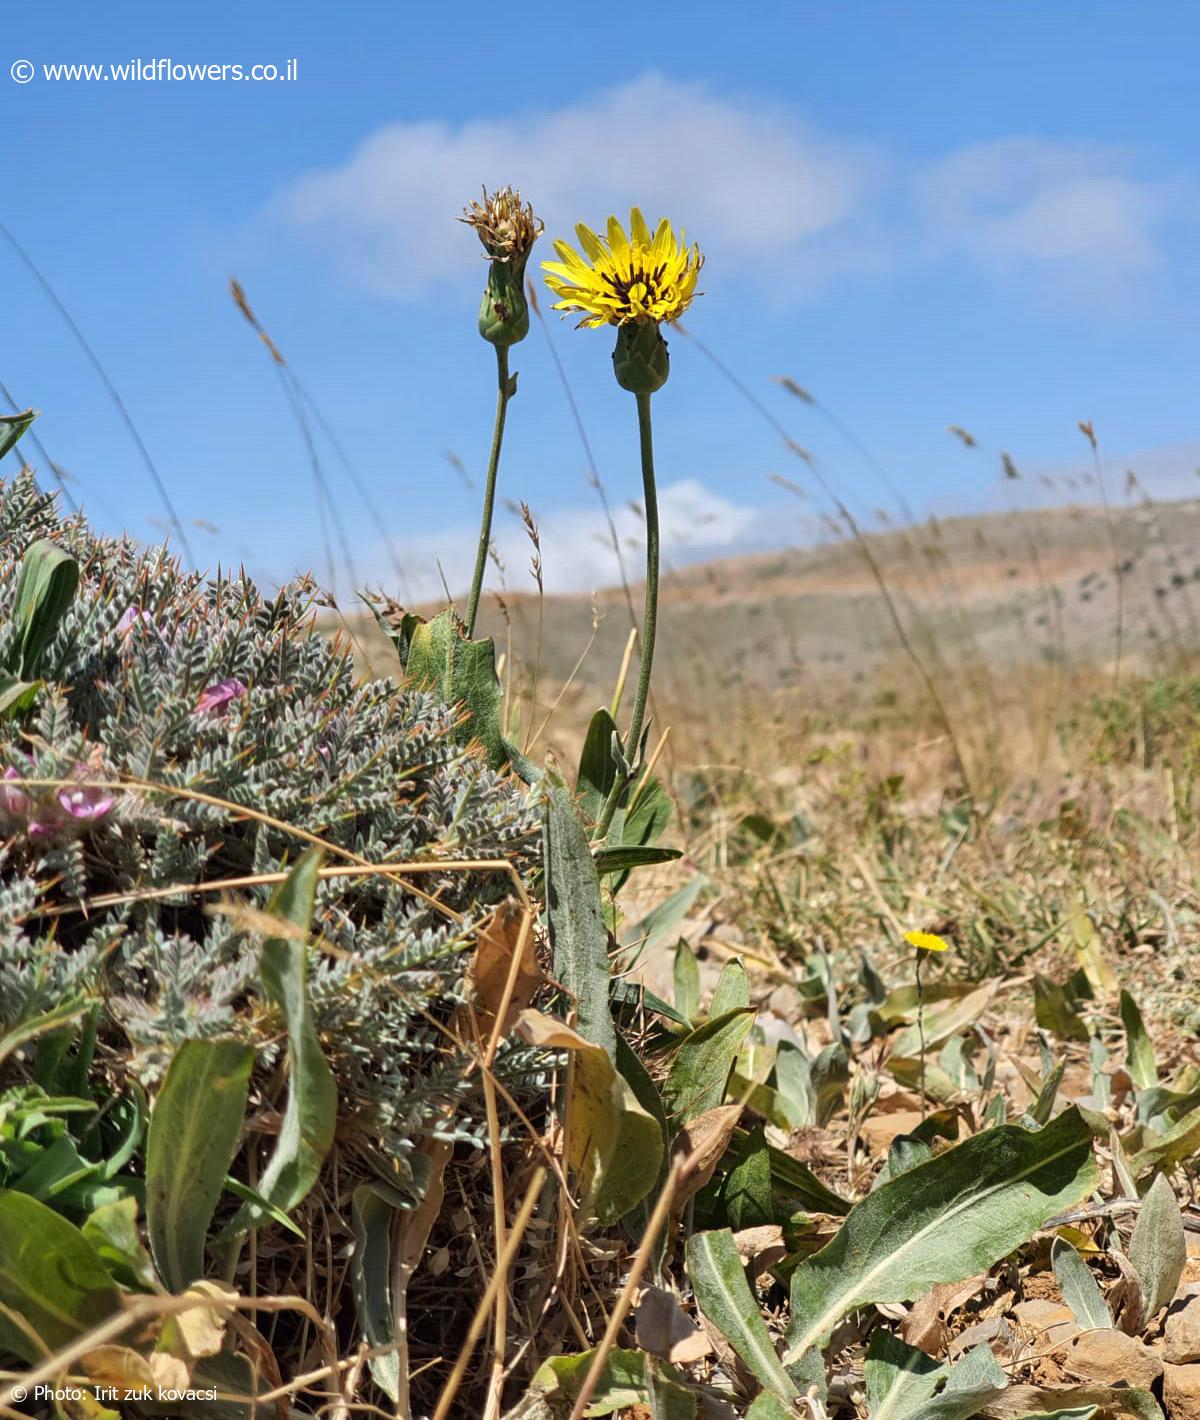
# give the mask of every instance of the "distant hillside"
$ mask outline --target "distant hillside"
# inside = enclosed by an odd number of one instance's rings
[[[1087,506],[963,517],[866,535],[864,549],[853,538],[800,549],[726,559],[664,573],[658,684],[663,695],[686,698],[696,687],[738,683],[764,686],[854,680],[897,659],[902,649],[871,563],[890,590],[898,617],[911,641],[950,663],[967,658],[999,663],[1111,661],[1120,600],[1123,624],[1122,656],[1131,668],[1172,647],[1200,649],[1200,500],[1115,507],[1110,523],[1102,508]],[[576,677],[576,695],[589,701],[608,696],[631,624],[625,590],[611,587],[591,598],[577,595],[537,597],[525,592],[486,596],[481,627],[529,673],[539,658],[543,685],[562,686],[594,633],[594,641]],[[360,633],[366,647],[379,646],[373,625]],[[628,589],[640,613],[641,585]]]

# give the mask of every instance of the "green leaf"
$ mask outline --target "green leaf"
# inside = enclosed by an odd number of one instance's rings
[[[657,841],[668,828],[673,810],[672,800],[658,779],[643,780],[638,779],[630,793],[630,806],[623,816],[620,835],[621,845],[628,847],[646,847]]]
[[[724,1181],[721,1196],[729,1226],[735,1231],[774,1222],[770,1152],[766,1141],[764,1127],[759,1125],[737,1143],[735,1161]]]
[[[8,670],[26,682],[38,678],[45,652],[75,596],[79,577],[78,564],[55,543],[42,539],[30,545],[22,558],[11,616],[18,629],[18,635],[9,654]]]
[[[1159,1174],[1155,1178],[1142,1203],[1128,1247],[1128,1257],[1140,1284],[1143,1323],[1147,1323],[1174,1298],[1187,1260],[1185,1232],[1178,1202],[1165,1175]]]
[[[770,1392],[764,1391],[754,1401],[746,1412],[746,1420],[796,1420],[797,1411],[790,1405],[786,1404]]]
[[[33,1039],[83,1015],[88,1008],[88,1002],[75,999],[62,1002],[48,1012],[29,1019],[17,1025],[0,1039],[0,1064],[4,1061],[12,1052]]]
[[[803,1207],[835,1216],[846,1216],[851,1210],[851,1203],[824,1185],[810,1167],[773,1146],[769,1146],[774,1192],[788,1204],[799,1202]]]
[[[205,1238],[231,1162],[239,1146],[254,1055],[253,1048],[230,1041],[185,1041],[173,1059],[152,1112],[147,1141],[146,1186],[147,1224],[153,1258],[168,1289],[178,1294],[203,1276]]]
[[[683,856],[681,850],[648,846],[618,846],[597,849],[593,855],[598,873],[602,875],[625,873],[636,867],[661,864],[677,860]]]
[[[1052,1412],[1042,1411],[1025,1415],[1022,1420],[1091,1420],[1098,1412],[1098,1406],[1094,1405],[1057,1410]]]
[[[747,1282],[743,1265],[730,1230],[695,1233],[686,1244],[687,1272],[699,1307],[705,1317],[731,1345],[746,1366],[765,1388],[786,1399],[795,1399],[800,1393],[780,1361],[755,1298]]]
[[[701,983],[698,961],[687,941],[681,938],[675,950],[673,969],[674,991],[674,1004],[677,1011],[690,1021],[699,1014]]]
[[[273,937],[263,943],[260,969],[266,994],[281,1010],[287,1023],[290,1078],[286,1105],[276,1145],[259,1181],[257,1193],[274,1209],[285,1214],[303,1200],[314,1184],[334,1139],[338,1100],[336,1082],[320,1046],[310,1012],[306,987],[308,949],[321,855],[316,849],[306,852],[268,902],[267,913],[303,931],[303,937]],[[240,1210],[235,1223],[240,1230],[258,1225],[266,1214],[262,1208],[252,1203]]]
[[[748,1008],[740,1008],[714,1018],[691,1032],[678,1046],[663,1088],[664,1105],[675,1126],[681,1127],[700,1114],[724,1102],[728,1082],[741,1049],[753,1025],[754,1013]]]
[[[1057,1237],[1052,1245],[1051,1258],[1053,1270],[1064,1299],[1082,1328],[1092,1330],[1112,1328],[1112,1321],[1108,1307],[1097,1283],[1086,1263],[1076,1249],[1063,1238]]]
[[[5,671],[0,671],[0,718],[14,718],[21,715],[35,703],[37,695],[45,682],[38,680],[27,682]]]
[[[817,1120],[818,1102],[812,1076],[812,1063],[800,1048],[790,1041],[783,1040],[778,1044],[774,1069],[776,1090],[785,1102],[792,1128],[808,1128],[814,1126]]]
[[[130,1196],[101,1206],[94,1210],[82,1225],[81,1234],[92,1245],[105,1268],[116,1281],[135,1290],[153,1291],[156,1279],[152,1262],[141,1241],[137,1224],[137,1201]]]
[[[617,1221],[637,1205],[653,1187],[659,1174],[665,1145],[662,1130],[653,1108],[646,1109],[605,1050],[558,1020],[527,1008],[518,1018],[516,1031],[527,1043],[543,1049],[567,1050],[571,1055],[565,1110],[566,1155],[581,1184],[581,1210],[593,1213],[605,1224]]]
[[[391,1291],[392,1256],[390,1236],[396,1201],[393,1193],[373,1183],[363,1183],[354,1189],[351,1198],[351,1219],[355,1242],[352,1264],[353,1291],[356,1313],[363,1338],[372,1349],[395,1346],[396,1338]],[[394,1403],[398,1400],[400,1385],[398,1352],[374,1357],[368,1362],[375,1382]]]
[[[710,1010],[710,1017],[714,1018],[725,1015],[732,1011],[749,1009],[750,1003],[750,995],[747,977],[742,961],[733,958],[724,967],[715,987]]]
[[[792,1275],[788,1362],[798,1361],[812,1348],[824,1345],[834,1326],[849,1312],[870,1304],[908,1302],[935,1286],[984,1271],[1096,1186],[1099,1173],[1092,1154],[1090,1129],[1074,1107],[1037,1132],[1003,1125],[975,1136],[888,1182],[855,1206],[832,1242],[798,1267]]]
[[[305,1237],[304,1231],[292,1221],[286,1213],[257,1190],[230,1175],[226,1175],[224,1185],[227,1191],[243,1201],[247,1209],[239,1210],[239,1214],[217,1234],[220,1241],[242,1236],[245,1230],[241,1222],[242,1213],[251,1210],[256,1223],[268,1218],[296,1236]]]
[[[605,803],[616,778],[617,766],[613,754],[613,736],[620,737],[615,721],[607,708],[601,707],[595,711],[590,720],[581,754],[575,789],[580,806],[590,823],[595,823],[600,817]]]
[[[75,1226],[38,1200],[19,1192],[0,1191],[0,1303],[30,1325],[32,1337],[5,1314],[0,1313],[0,1346],[33,1365],[66,1346],[120,1308],[120,1293],[92,1245]]]
[[[999,988],[1000,980],[994,979],[971,991],[960,999],[952,999],[938,1009],[926,1011],[924,1023],[924,1043],[926,1052],[931,1051],[975,1021],[989,1005]],[[892,1045],[892,1055],[907,1059],[918,1056],[921,1046],[921,1032],[915,1023],[903,1031]]]
[[[1150,1089],[1158,1085],[1158,1074],[1153,1045],[1136,1002],[1127,990],[1121,989],[1119,1001],[1119,1010],[1126,1037],[1126,1061],[1129,1074],[1138,1090]]]
[[[427,622],[406,618],[407,656],[402,655],[406,675],[419,687],[435,691],[445,705],[462,705],[469,715],[456,732],[456,741],[464,745],[476,739],[484,746],[490,766],[498,769],[508,758],[502,732],[502,690],[495,670],[495,653],[493,639],[467,640],[462,625],[451,607]],[[392,633],[399,650],[401,644]]]
[[[977,1346],[953,1366],[944,1365],[881,1328],[873,1334],[863,1369],[871,1420],[968,1420],[1003,1392],[1008,1382],[986,1345]]]
[[[653,1184],[647,1193],[625,1216],[625,1224],[636,1241],[640,1241],[649,1223],[653,1205],[666,1181],[669,1164],[666,1142],[670,1135],[669,1126],[657,1086],[636,1052],[629,1045],[622,1034],[617,1035],[616,1063],[622,1077],[641,1109],[657,1123],[659,1131],[659,1159]],[[667,1231],[665,1226],[656,1245],[655,1262],[659,1257],[659,1252],[666,1245]]]
[[[611,1416],[638,1406],[649,1408],[651,1420],[695,1420],[698,1402],[695,1393],[680,1384],[675,1369],[642,1352],[614,1348],[609,1351],[585,1413],[589,1417]],[[592,1364],[595,1351],[575,1355],[554,1357],[544,1362],[534,1376],[525,1397],[506,1415],[506,1420],[557,1420],[566,1416],[579,1395]]]
[[[629,931],[623,935],[623,940],[639,944],[643,954],[648,954],[664,944],[673,947],[678,938],[680,926],[702,891],[710,885],[710,880],[702,874],[698,874],[656,906]]]
[[[1131,1157],[1128,1161],[1130,1170],[1135,1178],[1139,1179],[1152,1170],[1168,1171],[1200,1150],[1200,1107],[1193,1110]]]
[[[609,977],[608,932],[603,919],[599,881],[588,838],[571,797],[564,786],[550,786],[545,797],[545,870],[547,910],[553,953],[554,974],[574,999],[577,1030],[587,1039],[615,1057],[615,1034],[609,1002]]]
[[[19,413],[0,416],[0,457],[7,455],[16,445],[38,416],[36,411],[30,409]]]

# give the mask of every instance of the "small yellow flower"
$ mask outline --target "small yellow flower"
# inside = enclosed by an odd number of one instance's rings
[[[949,944],[941,937],[936,934],[919,930],[913,930],[904,933],[904,940],[910,945],[920,950],[936,952],[949,950]]]
[[[575,228],[584,256],[563,240],[553,243],[559,260],[542,262],[547,286],[561,299],[553,306],[556,310],[582,312],[581,327],[597,328],[606,325],[645,324],[679,320],[695,297],[698,276],[704,260],[697,245],[687,248],[682,228],[678,237],[665,217],[652,236],[640,209],[631,209],[629,238],[615,216],[608,219],[606,241],[582,223]]]

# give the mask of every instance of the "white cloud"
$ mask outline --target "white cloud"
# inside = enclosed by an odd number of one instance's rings
[[[714,251],[748,255],[790,248],[845,221],[882,172],[879,155],[863,145],[836,141],[814,134],[787,112],[757,102],[738,105],[703,88],[651,74],[558,111],[455,125],[442,122],[395,123],[371,134],[343,166],[306,175],[279,197],[273,210],[287,222],[331,244],[351,274],[382,293],[410,299],[432,282],[463,277],[465,255],[479,250],[474,234],[449,222],[482,184],[512,183],[533,199],[550,232],[568,234],[581,217],[594,225],[637,202],[652,216],[667,212]]]
[[[663,560],[682,562],[739,551],[779,533],[778,519],[768,529],[762,526],[761,510],[735,504],[692,478],[661,487],[658,499]],[[589,592],[619,583],[620,568],[604,513],[598,506],[565,508],[534,515],[539,528],[545,585],[548,593]],[[442,596],[442,573],[453,593],[463,592],[469,583],[478,529],[464,525],[401,543],[397,550],[409,584],[401,590],[407,600],[424,601]],[[515,518],[503,510],[497,514],[493,540],[503,566],[505,585],[525,592],[535,586],[528,570],[532,549],[526,533]],[[644,526],[641,511],[628,504],[611,509],[629,580],[641,580],[644,552]],[[376,557],[380,569],[372,581],[388,586],[395,580],[385,559]],[[499,585],[499,574],[494,564],[489,564],[488,585]]]
[[[1175,179],[1145,179],[1135,176],[1136,154],[1123,147],[1023,137],[969,145],[932,164],[917,178],[917,209],[931,245],[954,249],[983,264],[1007,268],[1024,262],[1059,264],[1081,262],[1092,268],[1133,271],[1152,266],[1159,258],[1158,227],[1190,194],[1189,186]]]
[[[1087,277],[1144,271],[1159,262],[1164,223],[1197,205],[1190,180],[1145,175],[1143,157],[1129,147],[1027,136],[972,143],[920,164],[867,144],[817,132],[790,110],[752,98],[735,101],[701,86],[651,74],[560,109],[456,124],[439,121],[397,122],[374,131],[342,165],[303,175],[273,201],[269,216],[330,250],[351,278],[386,296],[416,300],[439,282],[471,280],[479,247],[473,233],[451,220],[482,184],[514,183],[533,199],[551,234],[568,234],[581,216],[595,225],[637,200],[651,218],[665,212],[689,229],[726,273],[768,272],[773,297],[795,298],[833,277],[955,261],[995,274],[1028,270]]]

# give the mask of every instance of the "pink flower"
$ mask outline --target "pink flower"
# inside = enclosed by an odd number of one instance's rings
[[[155,630],[155,623],[151,614],[147,611],[130,606],[125,611],[119,619],[116,629],[124,637],[128,637],[138,627],[144,625]]]
[[[27,777],[34,767],[31,759],[29,772],[9,766],[0,779],[0,820],[7,821],[7,827],[23,829],[29,839],[43,840],[69,836],[72,831],[81,831],[103,819],[114,806],[114,794],[96,784],[86,782],[99,770],[84,763],[76,763],[71,772],[71,784],[52,791],[29,792],[11,785],[11,781]]]
[[[218,710],[246,694],[247,688],[238,678],[228,678],[206,688],[200,695],[196,708],[197,713],[213,712]]]
[[[23,771],[14,767],[7,767],[0,781],[0,815],[9,818],[24,818],[28,812],[30,801],[28,793],[22,788],[8,786],[8,781],[24,779],[28,777],[30,771]]]
[[[114,796],[110,791],[97,785],[84,782],[71,787],[60,789],[56,795],[57,803],[69,817],[76,820],[94,821],[106,816],[114,804]],[[85,780],[89,772],[85,765],[77,765],[71,777]]]

